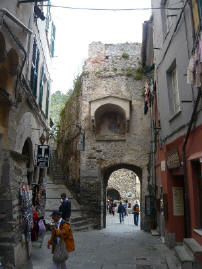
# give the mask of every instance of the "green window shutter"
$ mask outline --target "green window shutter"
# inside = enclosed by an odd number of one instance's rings
[[[47,89],[46,102],[46,118],[48,118],[49,110],[49,101],[50,89],[50,85],[48,81],[47,85]]]
[[[41,69],[41,75],[40,84],[40,88],[39,103],[40,107],[42,107],[43,100],[43,96],[44,82],[44,64]]]
[[[51,35],[50,46],[51,56],[54,57],[55,42],[56,28],[53,22],[52,23]]]
[[[34,40],[33,47],[32,62],[31,67],[31,71],[30,86],[35,97],[36,99],[37,95],[37,90],[38,74],[38,68],[40,55],[39,50],[37,46],[36,40]]]
[[[46,22],[46,31],[50,30],[49,29],[50,17],[50,6],[47,6]],[[50,0],[48,0],[47,5],[48,5],[52,4],[50,2]]]

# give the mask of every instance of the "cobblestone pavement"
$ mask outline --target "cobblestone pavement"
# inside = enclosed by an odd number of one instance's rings
[[[133,215],[126,217],[124,225],[119,223],[118,214],[114,216],[107,216],[107,228],[102,230],[96,230],[85,232],[74,232],[76,250],[70,254],[67,264],[67,269],[165,269],[167,268],[165,256],[168,255],[172,256],[173,254],[161,241],[159,237],[155,237],[148,233],[141,231],[138,227],[133,224]],[[22,269],[51,269],[51,259],[52,259],[50,251],[46,247],[48,235],[45,236],[43,248],[39,248],[33,247],[32,252],[32,258],[29,265],[23,267]]]

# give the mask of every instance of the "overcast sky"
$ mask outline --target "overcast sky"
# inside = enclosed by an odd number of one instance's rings
[[[137,42],[142,42],[142,23],[150,18],[151,11],[92,11],[74,10],[58,8],[51,8],[51,12],[56,26],[56,39],[55,56],[53,60],[53,68],[52,77],[53,81],[52,86],[52,92],[59,90],[65,93],[72,88],[74,78],[81,72],[84,61],[88,56],[88,45],[94,41],[100,41],[104,43],[114,43]],[[57,5],[84,8],[125,8],[146,8],[150,7],[150,0],[104,0],[100,1],[96,0],[51,0],[52,5]]]

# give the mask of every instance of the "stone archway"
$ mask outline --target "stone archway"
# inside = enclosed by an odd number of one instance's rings
[[[101,217],[101,227],[104,228],[106,227],[106,205],[107,189],[108,181],[112,173],[120,169],[125,168],[125,169],[133,171],[139,178],[141,184],[142,178],[142,169],[136,165],[124,163],[115,163],[101,169],[101,173],[103,182],[102,186],[103,210]],[[142,196],[141,194],[140,201],[142,201]]]
[[[107,196],[106,194],[107,199],[118,200],[122,199],[121,198],[119,191],[111,187],[107,188]]]
[[[33,147],[32,142],[30,138],[27,138],[22,149],[22,154],[26,159],[27,176],[27,179],[28,185],[31,185],[32,181],[33,171]]]

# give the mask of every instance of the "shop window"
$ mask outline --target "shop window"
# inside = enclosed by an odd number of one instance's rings
[[[170,109],[173,114],[175,114],[179,112],[180,110],[180,101],[179,92],[178,81],[178,77],[176,65],[176,62],[174,62],[171,66],[171,67],[167,72],[167,79],[168,89],[169,99]]]
[[[31,70],[31,74],[30,85],[33,93],[36,99],[37,96],[37,89],[38,75],[39,59],[40,55],[39,50],[37,46],[36,40],[34,40],[33,48],[32,61]]]

